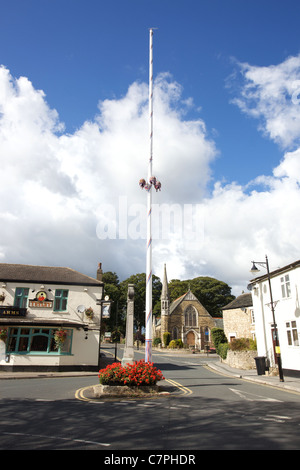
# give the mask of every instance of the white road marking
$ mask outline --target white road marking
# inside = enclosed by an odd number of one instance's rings
[[[283,402],[280,400],[261,396],[246,392],[241,392],[240,390],[229,388],[229,390],[230,390],[242,398],[248,401],[257,401],[276,402]]]
[[[76,442],[80,442],[82,443],[98,445],[107,447],[111,445],[111,444],[92,441],[80,439],[64,438],[66,437],[52,436],[35,434],[27,433],[20,433],[4,432],[2,433],[6,435],[21,436],[28,436],[32,437],[49,439],[60,440]]]

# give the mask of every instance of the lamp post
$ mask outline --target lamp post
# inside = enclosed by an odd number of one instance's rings
[[[256,263],[257,264],[266,268],[270,294],[270,299],[271,309],[273,320],[273,324],[275,340],[275,353],[277,358],[278,368],[280,380],[282,382],[284,382],[282,367],[281,361],[281,357],[279,339],[276,321],[275,320],[275,314],[274,305],[271,286],[271,281],[269,267],[268,258],[266,254],[265,258],[266,260],[267,261],[263,262],[252,261],[252,267],[250,271],[253,274],[257,274],[260,270],[256,267]]]

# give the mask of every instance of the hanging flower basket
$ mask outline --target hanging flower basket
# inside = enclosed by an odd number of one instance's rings
[[[8,329],[6,328],[0,328],[0,340],[4,341],[5,343],[8,335]]]
[[[6,294],[2,293],[0,295],[0,300],[1,302],[5,300],[5,295]]]
[[[85,310],[85,314],[88,318],[92,319],[94,315],[94,312],[92,308],[90,306],[89,308]]]
[[[60,328],[57,330],[56,330],[54,334],[55,348],[58,349],[64,344],[67,335],[67,331]]]

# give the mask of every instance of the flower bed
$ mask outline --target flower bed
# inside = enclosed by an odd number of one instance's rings
[[[99,371],[99,379],[100,385],[94,387],[94,393],[97,397],[105,395],[113,396],[136,395],[141,395],[160,392],[156,382],[164,379],[162,372],[155,367],[154,367],[153,363],[147,363],[143,360],[131,364],[127,364],[124,368],[120,363],[114,363]]]
[[[126,385],[143,386],[156,385],[157,382],[164,379],[161,371],[154,367],[153,363],[147,363],[143,360],[131,364],[127,364],[124,368],[120,363],[114,363],[99,371],[99,375],[98,375],[100,384],[105,385],[120,385],[118,386]]]

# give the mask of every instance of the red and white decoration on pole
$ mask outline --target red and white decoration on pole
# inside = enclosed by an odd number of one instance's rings
[[[148,166],[148,181],[142,178],[139,182],[140,188],[147,190],[147,246],[146,269],[146,308],[145,325],[146,331],[145,340],[146,344],[145,351],[145,362],[152,362],[152,231],[151,224],[152,202],[152,186],[159,192],[161,189],[161,184],[152,173],[153,149],[153,29],[150,29],[149,72],[149,110],[150,152]]]

